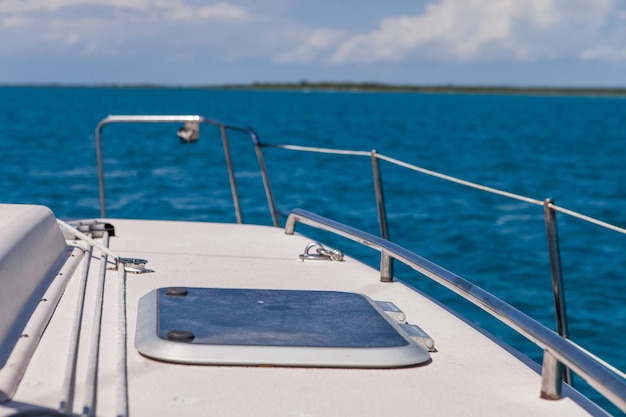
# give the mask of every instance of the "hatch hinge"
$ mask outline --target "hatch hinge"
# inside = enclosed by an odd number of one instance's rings
[[[396,305],[391,302],[385,301],[376,301],[376,303],[382,310],[384,312],[398,323],[404,332],[414,341],[429,351],[432,352],[436,351],[435,347],[435,343],[433,339],[417,325],[413,324],[409,324],[406,320],[406,314],[399,309]]]

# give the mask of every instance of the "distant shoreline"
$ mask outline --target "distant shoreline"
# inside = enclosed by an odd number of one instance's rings
[[[622,97],[626,96],[626,87],[605,88],[595,87],[527,87],[505,86],[474,86],[452,85],[402,85],[368,82],[309,82],[303,81],[298,83],[281,83],[259,82],[247,84],[195,85],[176,85],[143,83],[129,84],[78,84],[40,83],[0,84],[0,87],[45,88],[97,88],[140,89],[176,89],[199,90],[283,91],[322,92],[365,92],[369,93],[384,92],[439,94],[490,94],[523,95],[583,96],[613,96]]]

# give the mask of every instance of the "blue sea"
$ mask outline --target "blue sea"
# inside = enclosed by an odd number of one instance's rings
[[[0,202],[46,204],[61,218],[69,219],[99,217],[99,206],[94,134],[95,125],[109,114],[196,114],[255,129],[262,142],[378,152],[441,173],[540,200],[552,197],[558,205],[626,228],[626,98],[603,97],[390,93],[236,91],[173,89],[0,87]],[[542,207],[485,193],[381,162],[391,239],[475,283],[554,329],[555,323],[547,242]],[[109,217],[158,218],[231,222],[235,220],[219,130],[202,127],[199,142],[182,146],[176,136],[177,124],[105,126],[103,139],[108,213]],[[626,236],[558,213],[561,253],[571,339],[619,368],[626,371],[624,348],[626,317]],[[300,154],[280,149],[264,148],[277,206],[283,214],[298,206],[377,234],[378,228],[370,158],[333,155]],[[271,224],[252,144],[247,136],[233,133],[230,140],[245,222]],[[485,314],[407,268],[396,265],[397,276],[451,306],[540,363],[541,351]],[[314,232],[314,237],[376,266],[379,254],[341,239]],[[578,378],[576,387],[607,405]]]

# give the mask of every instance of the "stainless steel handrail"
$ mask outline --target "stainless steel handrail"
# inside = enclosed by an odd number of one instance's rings
[[[238,223],[243,223],[243,218],[239,201],[234,170],[231,158],[227,131],[231,130],[248,134],[254,146],[271,215],[274,226],[279,227],[278,212],[275,205],[262,151],[262,145],[255,131],[250,128],[227,124],[208,118],[197,115],[110,115],[99,122],[95,130],[95,141],[97,164],[100,207],[101,217],[106,219],[106,194],[104,178],[104,167],[102,153],[102,130],[107,124],[116,123],[176,123],[193,122],[211,125],[220,129],[231,189],[235,211]]]
[[[562,269],[560,256],[558,232],[556,215],[557,211],[572,217],[621,233],[626,235],[626,229],[581,214],[556,205],[552,199],[547,199],[543,201],[483,185],[444,174],[405,162],[379,153],[375,150],[368,152],[363,151],[313,147],[285,144],[265,145],[265,146],[294,151],[361,157],[370,157],[372,162],[372,171],[380,231],[380,236],[388,240],[389,233],[384,195],[382,191],[382,176],[379,161],[381,160],[397,166],[446,181],[485,192],[539,206],[543,206],[547,240],[549,249],[555,314],[558,333],[565,338],[569,338]],[[393,276],[393,260],[383,253],[380,261],[386,264],[382,271],[381,280],[391,280]],[[562,373],[564,381],[572,385],[571,372],[566,368]]]
[[[285,227],[285,234],[293,234],[297,223],[305,224],[319,229],[328,231],[380,251],[383,256],[399,260],[416,271],[447,288],[488,313],[519,333],[544,350],[544,360],[542,371],[541,398],[556,399],[561,398],[562,377],[562,363],[585,380],[595,389],[622,410],[626,412],[626,382],[595,359],[569,341],[522,312],[479,287],[436,264],[390,241],[363,231],[301,209],[295,209],[289,214]],[[381,278],[389,276],[389,264],[381,261]]]

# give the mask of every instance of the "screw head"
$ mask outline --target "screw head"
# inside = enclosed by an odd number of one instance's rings
[[[195,335],[191,332],[190,331],[174,329],[175,330],[172,330],[168,331],[167,336],[168,340],[179,342],[188,342],[186,343],[192,342],[195,337]]]
[[[166,289],[165,294],[169,296],[174,296],[183,297],[188,295],[188,291],[186,288],[182,287],[170,287]]]

